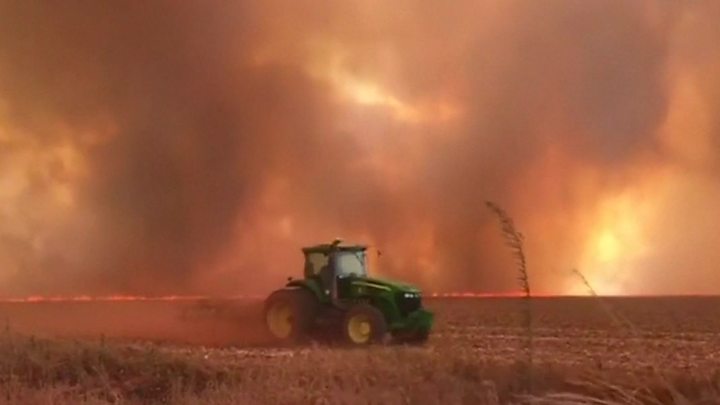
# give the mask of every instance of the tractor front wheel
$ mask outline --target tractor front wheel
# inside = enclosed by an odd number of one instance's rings
[[[343,333],[346,341],[353,345],[364,345],[382,343],[386,335],[387,329],[387,325],[384,316],[380,310],[368,304],[357,304],[352,307],[346,312],[343,323]]]

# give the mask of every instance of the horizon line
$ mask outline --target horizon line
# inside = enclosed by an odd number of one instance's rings
[[[186,301],[219,300],[264,299],[267,295],[253,294],[225,295],[145,295],[123,294],[113,294],[109,295],[33,295],[18,297],[0,297],[0,304],[5,303],[82,302],[121,302],[144,301]],[[468,292],[430,292],[422,294],[426,298],[466,298],[470,299],[491,298],[516,298],[520,299],[533,298],[720,298],[720,293],[713,294],[707,293],[676,293],[620,294],[551,294],[543,293],[526,295],[522,292],[493,293],[489,292]]]

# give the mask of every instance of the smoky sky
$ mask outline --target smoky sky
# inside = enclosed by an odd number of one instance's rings
[[[695,97],[711,117],[718,105],[717,52],[709,53],[720,33],[712,28],[720,10],[708,2],[684,6],[660,2],[568,1],[537,2],[303,2],[277,1],[261,2],[0,2],[0,178],[4,177],[0,231],[1,292],[6,295],[142,293],[146,294],[263,292],[302,270],[299,247],[340,236],[379,247],[384,253],[375,263],[381,275],[413,281],[428,290],[510,291],[516,288],[511,261],[484,201],[493,200],[506,207],[526,234],[532,273],[540,290],[559,293],[570,269],[582,264],[596,232],[598,203],[628,193],[654,205],[654,218],[643,224],[643,254],[616,276],[631,292],[690,292],[707,282],[719,257],[696,262],[699,274],[689,278],[662,264],[697,256],[689,244],[670,258],[665,248],[674,239],[659,238],[667,212],[675,213],[677,239],[717,240],[718,235],[692,212],[718,203],[717,123],[711,119],[696,143],[710,156],[698,164],[692,151],[680,160],[673,151],[685,143],[669,123],[680,81],[690,76],[699,90]],[[690,185],[683,200],[672,191],[643,193],[647,178],[670,171],[671,184]],[[626,245],[621,227],[611,235],[600,261]],[[650,267],[663,269],[662,282],[644,290]],[[691,280],[678,291],[671,288],[678,279]]]

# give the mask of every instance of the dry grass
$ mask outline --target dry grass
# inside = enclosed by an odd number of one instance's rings
[[[45,339],[0,332],[0,403],[32,404],[123,403],[233,404],[376,403],[400,404],[567,403],[677,403],[684,398],[690,403],[720,403],[720,299],[607,299],[607,305],[637,326],[637,334],[618,328],[593,298],[532,299],[535,326],[534,368],[527,370],[523,359],[524,321],[513,316],[524,305],[521,299],[456,300],[429,300],[429,305],[438,315],[437,329],[425,347],[382,347],[360,350],[314,346],[291,349],[222,345],[210,348],[199,345],[124,341]],[[526,396],[524,371],[532,373],[534,396]],[[658,366],[677,394],[671,392],[652,370]]]
[[[103,338],[88,340],[42,339],[13,332],[8,321],[0,338],[0,403],[19,404],[372,404],[720,404],[720,299],[700,298],[635,299],[567,298],[540,299],[531,297],[523,240],[509,215],[496,204],[487,203],[500,221],[502,234],[516,259],[520,285],[526,296],[522,299],[432,300],[427,302],[438,318],[430,341],[425,347],[385,346],[357,350],[319,346],[279,348],[257,346],[263,339],[257,315],[258,303],[239,304],[220,318],[178,316],[189,308],[150,303],[109,305],[93,308],[93,304],[3,309],[23,325],[37,325],[40,313],[46,330],[58,332],[89,324],[84,334],[107,331],[124,339],[110,342]],[[130,338],[144,335],[155,343]],[[216,346],[203,348],[202,341]],[[592,292],[589,283],[577,272]]]
[[[532,326],[533,320],[531,301],[531,291],[527,266],[527,261],[524,249],[524,237],[517,229],[511,216],[501,207],[495,203],[489,201],[485,204],[491,212],[496,216],[499,222],[502,235],[515,260],[520,287],[524,294],[523,320],[526,333],[525,354],[528,369],[532,368],[533,364],[533,330]],[[533,393],[533,386],[532,373],[526,371],[525,378],[527,391]]]
[[[524,327],[526,335],[525,355],[529,366],[525,371],[525,378],[529,394],[516,396],[520,400],[532,403],[563,403],[622,404],[667,403],[688,404],[696,400],[707,400],[714,404],[718,398],[718,390],[712,381],[711,388],[698,397],[688,398],[667,376],[664,370],[660,369],[650,356],[651,377],[660,382],[660,388],[651,387],[632,374],[630,385],[618,385],[601,379],[587,380],[577,386],[584,392],[578,393],[573,392],[547,393],[538,396],[533,394],[533,360],[534,356],[533,339],[533,316],[531,304],[531,293],[527,267],[527,260],[524,251],[524,237],[517,229],[511,216],[501,206],[489,201],[485,204],[498,219],[502,235],[515,259],[520,286],[525,295],[524,318]],[[603,298],[599,297],[585,276],[578,270],[573,272],[581,279],[593,297],[617,326],[631,332],[634,338],[642,341],[642,335],[635,325],[623,315],[612,310]]]
[[[378,347],[367,350],[355,350],[320,347],[309,347],[298,349],[255,349],[248,351],[233,349],[210,349],[164,346],[114,344],[109,346],[94,342],[78,342],[54,340],[41,340],[17,336],[6,336],[0,343],[0,356],[3,360],[0,370],[0,402],[4,400],[10,403],[209,403],[214,404],[249,403],[498,403],[497,395],[510,396],[515,388],[517,371],[513,364],[498,364],[468,359],[459,352],[449,356],[429,348],[397,347]]]

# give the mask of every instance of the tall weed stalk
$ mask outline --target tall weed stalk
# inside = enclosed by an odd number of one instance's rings
[[[515,260],[516,268],[518,274],[517,279],[524,294],[523,298],[524,302],[523,309],[523,325],[526,332],[526,336],[524,350],[527,361],[527,367],[525,375],[527,390],[532,393],[533,341],[531,291],[527,269],[527,262],[524,250],[524,236],[516,228],[513,220],[507,212],[497,204],[487,200],[486,206],[498,219],[502,235],[506,245],[510,249]]]

